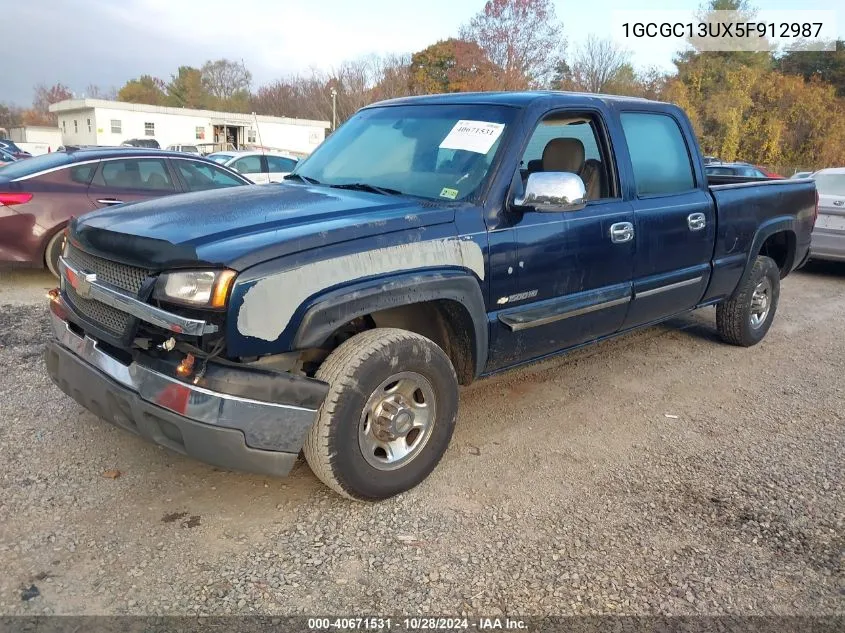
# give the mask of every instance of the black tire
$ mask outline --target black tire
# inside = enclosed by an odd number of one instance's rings
[[[51,238],[45,250],[45,265],[47,268],[54,276],[59,277],[58,260],[61,254],[64,241],[64,230],[60,230]]]
[[[317,477],[336,492],[350,499],[373,501],[386,499],[415,487],[433,471],[448,447],[455,426],[458,404],[458,383],[452,363],[443,350],[428,338],[401,329],[379,328],[356,335],[334,350],[317,371],[316,377],[330,384],[329,392],[307,437],[303,449],[310,467]],[[367,427],[362,421],[364,408],[383,383],[400,372],[413,372],[425,378],[434,395],[433,426],[427,439],[408,463],[393,470],[380,470],[368,462],[359,442],[359,429]]]
[[[780,272],[776,264],[770,257],[758,256],[748,277],[735,292],[731,298],[717,305],[716,316],[717,330],[724,341],[737,346],[750,347],[760,342],[766,335],[774,318],[779,300],[780,280]],[[768,285],[768,310],[763,319],[756,323],[752,315],[758,315],[759,311],[752,311],[752,301],[755,291],[761,284]]]

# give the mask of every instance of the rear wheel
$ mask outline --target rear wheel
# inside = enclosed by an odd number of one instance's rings
[[[764,338],[770,327],[775,315],[779,299],[780,279],[780,272],[776,264],[770,257],[758,256],[754,263],[750,274],[730,299],[718,305],[716,314],[718,332],[724,341],[734,345],[748,347],[756,344]]]
[[[45,251],[45,264],[48,269],[54,276],[60,277],[58,261],[61,254],[64,243],[64,230],[59,230],[50,240]]]
[[[334,350],[317,372],[316,377],[329,383],[330,389],[304,445],[305,456],[314,473],[329,487],[347,498],[363,500],[381,500],[408,490],[423,481],[437,465],[448,446],[455,424],[458,402],[457,378],[450,360],[440,347],[423,336],[400,329],[380,328],[356,335]]]

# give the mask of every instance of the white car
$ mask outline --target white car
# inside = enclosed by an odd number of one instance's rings
[[[238,172],[256,184],[278,183],[296,167],[298,159],[287,155],[275,153],[267,153],[252,151],[242,151],[238,152],[218,152],[210,154],[206,157]]]
[[[179,144],[175,145],[169,145],[166,150],[174,151],[196,155],[201,155],[199,148],[195,145],[191,144]]]
[[[812,235],[810,254],[813,259],[845,261],[845,168],[828,168],[815,172],[812,176],[816,183],[818,195],[818,214]]]

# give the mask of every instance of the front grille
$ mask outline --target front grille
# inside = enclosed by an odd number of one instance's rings
[[[95,273],[98,280],[137,295],[143,283],[151,271],[144,269],[114,262],[92,255],[70,244],[67,249],[66,258],[73,267],[89,273]]]
[[[69,284],[65,284],[65,289],[68,298],[74,307],[80,314],[107,331],[119,337],[126,334],[131,324],[132,316],[98,301],[84,298],[78,295],[74,288]]]
[[[117,263],[88,253],[68,243],[65,257],[71,266],[83,272],[96,274],[98,282],[102,282],[127,292],[137,297],[145,280],[151,271],[143,268]],[[79,314],[96,326],[120,339],[129,335],[129,331],[135,321],[132,316],[101,302],[80,296],[69,283],[63,283],[67,298]]]

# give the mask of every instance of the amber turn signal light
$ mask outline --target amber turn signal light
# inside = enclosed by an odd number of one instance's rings
[[[210,305],[214,308],[221,308],[225,307],[229,291],[237,273],[231,270],[224,270],[218,274],[211,297]]]

